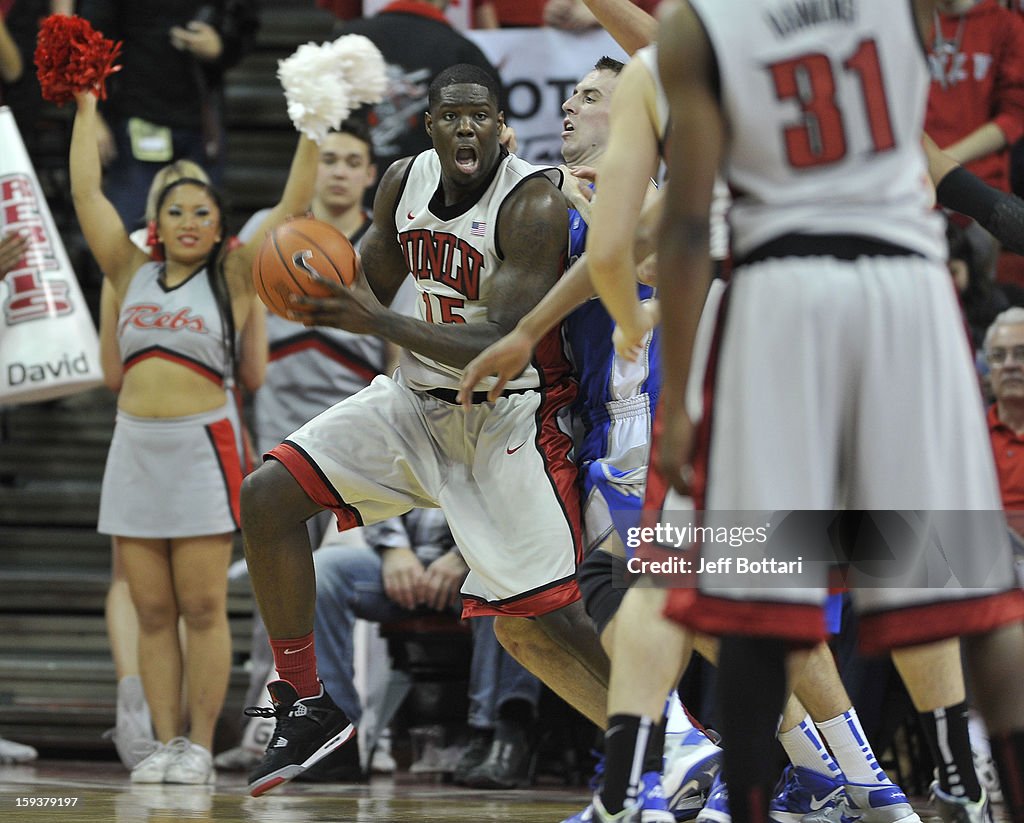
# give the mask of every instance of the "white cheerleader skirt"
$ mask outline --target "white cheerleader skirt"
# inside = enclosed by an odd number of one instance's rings
[[[177,418],[144,418],[118,411],[113,437],[103,477],[98,525],[99,533],[126,537],[166,539],[229,533],[240,529],[239,496],[243,474],[238,447],[236,416],[229,403],[220,409]]]

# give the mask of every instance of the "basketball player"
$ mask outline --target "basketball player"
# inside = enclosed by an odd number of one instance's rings
[[[557,422],[576,394],[557,335],[538,348],[536,363],[492,404],[481,391],[468,415],[455,402],[462,367],[511,328],[555,282],[564,268],[568,227],[563,197],[542,171],[503,151],[498,140],[503,127],[495,80],[478,68],[461,64],[443,72],[432,84],[425,123],[435,149],[390,166],[376,196],[373,225],[363,239],[364,279],[326,299],[295,298],[296,316],[311,324],[332,325],[358,333],[376,333],[405,349],[396,379],[378,377],[369,388],[320,415],[270,452],[268,462],[247,478],[243,491],[243,526],[250,573],[282,680],[270,685],[279,720],[263,761],[250,775],[250,791],[257,796],[296,775],[349,738],[355,729],[324,691],[317,675],[312,633],[315,591],[305,519],[326,507],[333,510],[343,528],[376,521],[419,507],[442,507],[470,571],[462,590],[464,617],[492,614],[533,615],[566,652],[603,677],[608,664],[581,606],[575,574],[581,547],[576,471],[568,456],[571,444]],[[420,293],[419,318],[401,317],[386,307],[410,271]]]
[[[371,335],[357,335],[329,327],[310,328],[267,311],[266,321],[269,358],[263,383],[254,396],[255,438],[259,454],[264,454],[283,441],[287,435],[335,403],[367,387],[374,377],[386,371],[387,354],[383,340]],[[372,220],[363,205],[364,195],[377,177],[369,130],[364,121],[351,117],[325,136],[321,144],[315,191],[310,207],[311,215],[339,229],[357,249]],[[257,764],[274,725],[257,716],[248,722],[240,745],[216,756],[215,763],[219,768],[246,770]],[[255,608],[250,677],[246,705],[254,705],[266,697],[264,687],[273,667],[273,659],[259,612]],[[329,513],[306,521],[312,546],[318,547],[330,522]],[[252,216],[238,234],[242,242],[251,239],[269,210],[261,210]]]
[[[674,113],[670,170],[670,189],[658,261],[665,324],[660,456],[665,477],[683,487],[681,469],[697,443],[693,479],[699,504],[707,512],[860,509],[975,511],[958,521],[953,553],[986,551],[990,566],[983,586],[944,589],[903,586],[860,590],[863,644],[874,649],[923,646],[896,661],[916,703],[925,702],[950,674],[925,663],[943,639],[963,631],[1005,785],[1022,786],[1023,731],[1024,596],[1016,587],[992,467],[957,308],[949,288],[940,228],[931,212],[920,135],[928,85],[924,53],[911,46],[929,23],[933,2],[905,2],[899,15],[890,3],[862,1],[832,6],[810,20],[785,3],[692,0],[679,4],[666,19],[660,42],[661,75]],[[733,820],[764,820],[772,778],[766,746],[785,690],[785,644],[808,645],[821,639],[820,580],[785,590],[741,589],[701,575],[698,588],[672,590],[666,613],[688,626],[722,635],[720,695],[725,754]],[[709,269],[707,216],[715,173],[720,166],[739,192],[730,215],[736,271],[723,305],[707,390],[715,400],[695,433],[682,404],[698,313],[693,298],[704,290]],[[946,819],[984,820],[987,805],[935,791]],[[625,346],[636,345],[650,324],[644,314],[612,309]],[[1008,801],[1014,821],[1023,819],[1020,797]],[[827,535],[811,531],[803,548],[812,548]],[[913,548],[904,540],[894,556],[906,560]],[[892,403],[912,429],[894,423]],[[754,391],[759,403],[743,402]]]

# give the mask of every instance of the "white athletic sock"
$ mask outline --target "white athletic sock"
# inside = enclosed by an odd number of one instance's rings
[[[666,724],[665,732],[666,736],[676,734],[686,734],[694,728],[690,719],[678,695],[677,691],[673,690],[668,697],[665,710]]]
[[[801,722],[789,730],[778,734],[778,738],[794,766],[799,766],[820,774],[834,778],[842,778],[842,773],[823,742],[812,720],[808,715]]]
[[[890,781],[879,765],[860,723],[855,708],[851,709],[836,717],[817,724],[834,757],[849,783],[861,784],[886,783]]]

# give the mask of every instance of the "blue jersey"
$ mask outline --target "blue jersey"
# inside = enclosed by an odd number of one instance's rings
[[[655,329],[638,361],[632,364],[617,357],[612,342],[614,322],[599,299],[594,298],[575,310],[563,323],[563,335],[581,387],[573,412],[583,431],[577,441],[577,462],[580,469],[587,548],[598,544],[610,533],[613,520],[620,533],[639,517],[650,454],[651,423],[659,387],[659,334]],[[581,256],[585,248],[587,225],[576,210],[570,208],[570,264]],[[655,289],[641,284],[638,288],[641,300],[654,297]]]

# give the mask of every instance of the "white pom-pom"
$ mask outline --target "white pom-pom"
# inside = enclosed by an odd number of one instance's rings
[[[350,99],[355,106],[380,102],[387,87],[386,63],[377,47],[365,36],[354,34],[340,36],[334,43],[334,48],[339,64],[339,68]]]
[[[332,128],[337,128],[351,111],[352,103],[345,84],[338,82],[338,61],[331,44],[319,45],[308,43],[299,47],[293,55],[279,62],[278,75],[283,87],[288,105],[288,115],[297,129],[319,143]]]
[[[387,87],[386,64],[379,50],[368,38],[360,35],[345,35],[332,42],[320,45],[309,43],[301,46],[288,58],[279,62],[278,73],[288,104],[288,115],[297,129],[319,143],[331,129],[337,129],[353,109],[365,104],[380,102]]]

